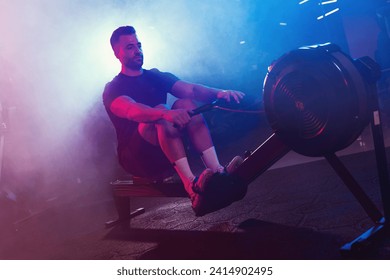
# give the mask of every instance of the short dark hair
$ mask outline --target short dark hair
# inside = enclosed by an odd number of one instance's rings
[[[131,35],[136,34],[136,31],[134,27],[132,26],[122,26],[118,28],[112,33],[110,40],[110,43],[113,49],[114,49],[114,45],[119,41],[120,36],[125,35]]]

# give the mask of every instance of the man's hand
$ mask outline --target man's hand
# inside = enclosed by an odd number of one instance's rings
[[[223,99],[227,101],[228,102],[230,102],[232,98],[234,99],[236,103],[240,103],[240,99],[241,100],[244,98],[245,94],[239,91],[231,90],[222,90],[217,93],[217,99]]]
[[[173,123],[176,126],[174,127],[183,128],[190,122],[191,118],[188,111],[184,109],[175,109],[171,110],[166,110],[164,113],[163,118],[169,122]]]

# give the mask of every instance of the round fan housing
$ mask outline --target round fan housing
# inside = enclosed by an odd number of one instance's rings
[[[365,126],[369,123],[370,113],[369,107],[370,93],[367,83],[351,58],[340,50],[338,46],[331,44],[299,48],[284,55],[271,65],[264,81],[263,95],[266,114],[270,125],[286,145],[298,153],[308,156],[320,156],[335,152],[349,146],[361,133]]]

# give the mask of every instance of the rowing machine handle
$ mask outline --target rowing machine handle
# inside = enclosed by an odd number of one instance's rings
[[[217,102],[217,100],[214,101],[208,104],[206,104],[192,110],[189,114],[191,117],[202,113],[213,109],[215,106]]]
[[[192,117],[194,116],[210,110],[214,109],[215,105],[216,107],[217,100],[216,100],[212,102],[201,106],[196,108],[191,111],[193,112],[189,112],[189,116]],[[175,124],[174,127],[177,128],[179,127]]]

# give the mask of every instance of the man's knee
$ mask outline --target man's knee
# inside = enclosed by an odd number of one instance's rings
[[[197,106],[195,102],[193,100],[189,99],[179,99],[175,101],[172,107],[174,109],[189,109],[191,110],[196,108]]]

